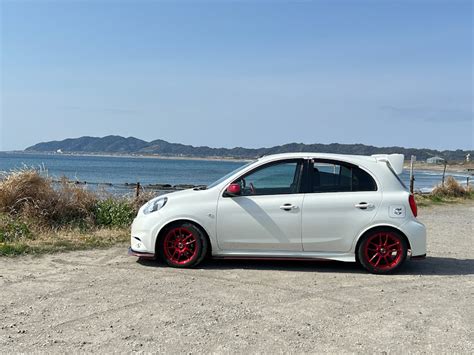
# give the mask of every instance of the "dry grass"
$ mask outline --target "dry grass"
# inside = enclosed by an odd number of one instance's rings
[[[445,181],[445,185],[438,185],[430,194],[424,195],[417,195],[415,196],[417,203],[419,207],[425,207],[438,204],[455,203],[461,203],[468,199],[474,199],[474,191],[470,188],[465,187],[458,183],[452,176],[448,176]]]
[[[444,185],[439,185],[430,193],[434,196],[442,197],[461,198],[469,198],[472,192],[470,188],[466,188],[459,184],[452,176],[448,176],[445,181]]]
[[[145,201],[151,197],[151,193],[143,193],[140,199],[126,198],[118,198],[99,192],[90,191],[82,186],[63,178],[58,185],[34,169],[25,169],[0,176],[0,255],[12,255],[26,253],[33,253],[101,247],[108,246],[128,240],[129,234],[129,226],[137,210]]]
[[[64,179],[61,180],[59,188],[54,188],[51,179],[40,175],[38,171],[31,169],[26,169],[4,175],[0,183],[0,212],[6,214],[27,220],[32,221],[39,226],[58,228],[66,224],[82,221],[82,223],[92,224],[94,207],[98,199],[97,195]]]
[[[9,214],[17,215],[30,208],[37,201],[44,201],[54,193],[50,183],[35,170],[23,170],[3,175],[0,184],[0,211]]]

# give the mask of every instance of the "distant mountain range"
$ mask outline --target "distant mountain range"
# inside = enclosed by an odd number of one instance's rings
[[[418,160],[423,160],[436,155],[451,161],[461,161],[465,159],[466,154],[470,153],[474,158],[474,151],[454,150],[447,150],[441,151],[429,149],[421,149],[397,147],[378,147],[360,144],[311,144],[293,143],[266,148],[260,148],[254,149],[238,147],[234,148],[214,148],[206,146],[194,146],[168,142],[160,139],[149,142],[135,138],[109,135],[105,137],[91,137],[87,136],[56,141],[44,142],[26,148],[26,152],[55,152],[60,151],[64,153],[113,154],[129,154],[170,156],[203,157],[246,158],[254,158],[264,155],[291,152],[313,152],[366,155],[392,153],[403,153],[408,160],[411,155],[416,155]]]

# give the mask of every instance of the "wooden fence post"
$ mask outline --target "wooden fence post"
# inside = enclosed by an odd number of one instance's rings
[[[445,176],[447,164],[447,162],[448,161],[444,160],[444,167],[442,179],[442,185],[444,188],[445,180]]]
[[[138,181],[136,185],[135,198],[138,199],[140,192],[140,184]]]

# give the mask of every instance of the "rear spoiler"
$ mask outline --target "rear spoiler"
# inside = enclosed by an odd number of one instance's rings
[[[403,154],[375,154],[377,155],[372,155],[377,161],[386,162],[387,162],[397,175],[399,175],[403,172],[404,156]]]

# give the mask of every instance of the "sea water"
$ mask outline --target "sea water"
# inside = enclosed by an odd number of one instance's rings
[[[97,184],[106,184],[124,187],[126,183],[133,184],[139,182],[143,186],[151,184],[166,184],[175,185],[180,184],[207,185],[233,170],[246,163],[242,161],[181,159],[122,156],[93,156],[54,154],[32,154],[0,152],[0,171],[9,171],[21,169],[26,167],[39,169],[52,178],[58,179],[64,176],[71,180],[88,183],[93,186]],[[442,172],[415,170],[415,188],[421,190],[429,190],[441,182]],[[466,182],[467,173],[446,173],[452,176],[462,183]],[[399,177],[408,187],[409,183],[409,171],[404,171]]]

